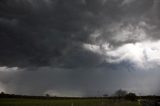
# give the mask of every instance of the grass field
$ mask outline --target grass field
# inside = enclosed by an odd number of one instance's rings
[[[100,99],[15,99],[11,98],[13,99],[0,99],[0,106],[139,106],[141,105],[137,103],[139,102],[134,102],[122,100],[114,100],[102,99],[104,100]]]

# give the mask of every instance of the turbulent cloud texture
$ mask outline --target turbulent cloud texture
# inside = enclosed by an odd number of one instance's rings
[[[148,69],[152,69],[160,66],[160,48],[160,41],[153,42],[147,41],[149,42],[143,42],[131,43],[127,43],[123,45],[122,46],[115,49],[110,48],[109,45],[110,44],[99,45],[101,46],[97,45],[84,44],[84,48],[88,49],[88,50],[98,54],[103,55],[103,58],[104,56],[106,62],[111,63],[120,63],[124,61],[126,61],[132,65],[137,68]]]
[[[70,91],[74,91],[73,96],[100,95],[94,92],[104,89],[102,93],[113,91],[120,88],[129,89],[135,88],[134,92],[143,92],[147,94],[160,92],[155,89],[150,87],[152,82],[155,81],[155,85],[151,86],[157,86],[158,81],[157,76],[159,74],[158,70],[160,65],[160,19],[160,0],[0,0],[0,74],[0,91],[4,90],[4,91],[23,94],[43,94],[49,92],[60,96],[65,95],[70,95]],[[134,83],[135,77],[136,78],[141,81]],[[128,73],[128,70],[133,70],[133,73]],[[150,76],[151,72],[158,73]],[[130,82],[134,82],[133,87]],[[92,86],[87,86],[89,82]],[[42,88],[37,91],[37,87]],[[140,86],[144,84],[145,88]],[[128,77],[134,75],[134,77]],[[125,82],[127,79],[129,82]],[[147,84],[145,80],[149,82]]]
[[[159,1],[145,0],[140,1],[134,0],[91,0],[71,0],[67,1],[61,0],[15,0],[14,1],[8,0],[2,0],[0,3],[0,11],[1,17],[0,17],[1,49],[0,61],[1,65],[14,66],[24,67],[27,66],[41,66],[54,65],[58,67],[83,67],[85,64],[81,65],[79,63],[85,62],[86,66],[92,66],[96,64],[95,62],[101,58],[95,54],[89,53],[82,47],[84,43],[97,44],[103,44],[107,42],[111,45],[116,46],[122,45],[127,42],[135,42],[144,40],[157,38],[159,33],[158,31],[159,23],[153,23],[159,20],[159,13],[153,12],[151,11],[158,11],[159,7]],[[154,14],[151,17],[150,14]],[[81,62],[77,62],[78,59]]]

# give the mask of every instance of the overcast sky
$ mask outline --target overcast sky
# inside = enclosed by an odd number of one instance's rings
[[[159,86],[160,87],[160,37],[160,0],[0,0],[0,90],[8,93],[34,95],[43,95],[47,93],[58,96],[96,96],[104,94],[112,94],[119,89],[123,89],[131,92],[135,92],[140,95],[160,94]]]

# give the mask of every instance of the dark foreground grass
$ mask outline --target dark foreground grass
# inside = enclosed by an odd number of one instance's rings
[[[55,99],[15,99],[11,98],[13,99],[0,99],[0,106],[139,106],[141,105],[137,102],[134,102],[122,100],[114,100],[102,99],[104,100],[100,99],[57,99],[59,100]]]

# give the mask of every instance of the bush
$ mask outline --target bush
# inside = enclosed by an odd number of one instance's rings
[[[125,97],[126,100],[135,101],[137,100],[137,97],[135,93],[128,93]]]
[[[119,89],[119,90],[116,91],[114,95],[117,97],[122,98],[120,97],[125,97],[127,95],[127,91]]]

